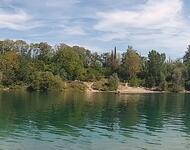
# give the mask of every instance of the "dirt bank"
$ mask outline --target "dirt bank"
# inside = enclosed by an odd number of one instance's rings
[[[124,93],[161,93],[160,91],[156,91],[144,88],[145,87],[131,87],[124,83],[120,83],[119,87],[118,87],[117,91],[107,91],[109,92]],[[87,90],[85,91],[90,92],[102,92],[104,91],[95,90],[92,88],[93,82],[84,82],[85,86],[86,84]]]

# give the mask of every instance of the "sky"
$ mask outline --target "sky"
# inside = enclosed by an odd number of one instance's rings
[[[109,51],[116,46],[120,53],[125,52],[129,44],[141,54],[146,55],[152,49],[165,53],[172,58],[178,58],[183,56],[188,44],[190,44],[190,0],[0,0],[0,39],[21,39],[30,42],[39,42],[44,41],[53,44],[63,43],[71,45],[78,45],[100,53]]]

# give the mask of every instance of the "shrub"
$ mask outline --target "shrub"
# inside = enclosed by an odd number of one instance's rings
[[[119,79],[117,75],[118,74],[114,74],[110,76],[109,79],[102,78],[101,80],[95,82],[92,86],[93,89],[101,91],[113,91],[117,90],[117,89],[119,85]]]
[[[1,73],[0,71],[0,85],[2,83],[3,75],[2,71]]]
[[[1,83],[5,86],[9,86],[14,85],[17,81],[16,77],[16,73],[12,70],[7,70],[9,71],[4,72],[2,76]]]
[[[161,91],[165,91],[168,90],[168,83],[165,81],[164,81],[160,83],[159,88]]]
[[[37,91],[41,91],[56,90],[63,90],[63,83],[62,79],[58,76],[54,76],[51,72],[35,72],[32,77],[32,81],[30,86],[29,89]]]
[[[180,85],[172,83],[171,82],[168,86],[168,91],[172,92],[176,92],[176,93],[184,91],[184,88]]]
[[[98,80],[102,80],[101,79],[103,75],[102,70],[97,70],[93,68],[87,68],[84,73],[84,74],[80,76],[80,80],[84,81],[88,81],[93,82]]]
[[[108,85],[108,80],[104,78],[100,80],[93,83],[92,88],[96,90],[103,91],[108,91],[109,90]]]
[[[186,90],[190,90],[190,81],[187,81],[185,85]]]
[[[0,86],[0,90],[4,88],[4,87],[1,83]]]
[[[117,89],[119,85],[119,79],[117,74],[115,72],[114,74],[110,76],[108,82],[109,90],[113,91],[117,90]]]
[[[142,84],[142,80],[137,78],[138,77],[134,77],[130,79],[129,78],[129,82],[128,80],[130,86],[134,87],[138,87]]]
[[[74,90],[81,91],[85,91],[87,87],[86,86],[83,82],[77,81],[69,81],[71,82],[67,82],[65,85],[64,89],[67,90]]]
[[[19,90],[17,91],[26,90],[27,87],[23,85],[12,85],[8,87],[10,88],[8,89],[15,91],[16,91]]]

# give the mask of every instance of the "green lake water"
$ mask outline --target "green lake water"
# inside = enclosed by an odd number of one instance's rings
[[[30,93],[22,92],[12,93],[5,92],[7,93],[0,93],[0,149],[7,150],[190,150],[190,95],[186,94],[142,94],[116,95],[112,93],[93,93],[89,94],[73,92],[68,92],[63,94],[51,93]]]

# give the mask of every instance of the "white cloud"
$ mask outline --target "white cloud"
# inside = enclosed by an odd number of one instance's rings
[[[71,35],[82,36],[87,34],[82,27],[78,26],[73,26],[69,27],[66,27],[64,30],[64,31],[67,35]]]
[[[8,12],[1,10],[0,13],[0,28],[4,28],[16,30],[21,30],[19,31],[31,29],[36,27],[39,26],[39,22],[35,21],[32,20],[32,17],[23,11],[20,10],[13,13],[14,12]]]
[[[97,14],[100,19],[98,23],[95,27],[95,29],[104,30],[115,29],[120,27],[123,28],[127,28],[131,27],[136,28],[152,28],[150,29],[165,27],[178,27],[183,25],[183,22],[181,17],[182,15],[182,4],[183,4],[181,0],[171,0],[173,1],[167,0],[149,0],[146,4],[140,7],[139,9],[131,11],[125,10],[118,10],[107,12],[101,12],[97,13]]]
[[[98,21],[94,28],[95,30],[106,32],[102,38],[104,41],[121,40],[129,40],[133,43],[144,45],[148,48],[150,47],[154,48],[163,46],[167,48],[176,50],[181,49],[187,45],[190,38],[190,31],[188,28],[190,24],[185,18],[183,12],[183,0],[149,0],[144,4],[139,6],[134,10],[115,10],[103,12],[98,12],[97,15]]]
[[[128,45],[132,45],[143,53],[146,50],[155,49],[159,51],[171,51],[170,53],[178,54],[186,50],[186,48],[190,39],[190,22],[189,17],[184,17],[189,15],[189,13],[183,11],[188,7],[184,4],[188,5],[185,0],[120,0],[119,2],[114,0],[97,0],[93,1],[79,0],[35,0],[29,1],[25,0],[0,0],[1,7],[0,10],[0,30],[2,30],[5,36],[10,38],[23,37],[33,40],[46,40],[52,42],[61,41],[72,42],[80,44],[89,45],[93,47],[99,47],[99,51],[103,49],[109,49],[116,45],[120,47],[124,50]],[[28,31],[26,32],[16,32],[14,31]],[[11,29],[9,30],[3,30],[5,29]]]

